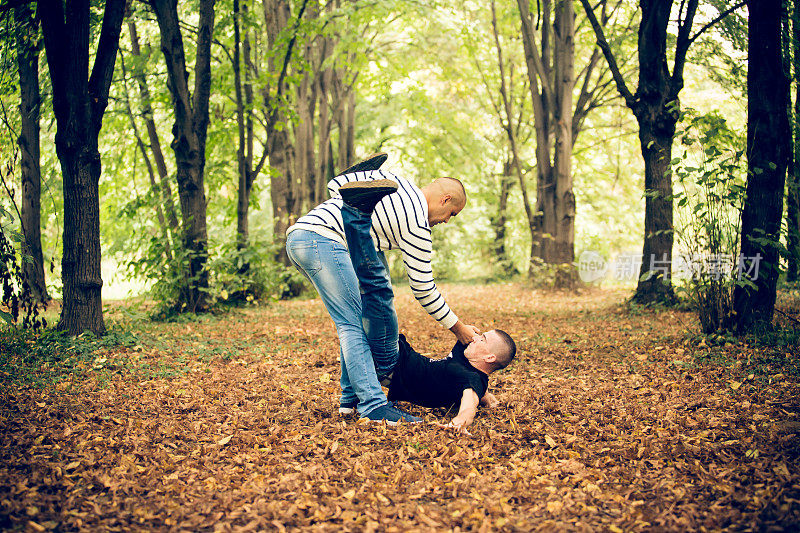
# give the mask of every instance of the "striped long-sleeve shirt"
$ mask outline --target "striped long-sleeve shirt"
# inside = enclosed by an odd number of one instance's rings
[[[298,220],[287,232],[300,228],[314,232],[346,245],[341,214],[342,201],[338,189],[342,184],[353,181],[368,181],[378,179],[391,179],[399,184],[398,190],[382,199],[377,205],[373,214],[371,235],[379,251],[400,248],[412,292],[419,303],[430,315],[449,330],[458,320],[436,287],[431,264],[432,247],[431,230],[429,223],[427,202],[421,190],[409,181],[386,171],[357,172],[338,176],[327,184],[332,198],[320,204]]]

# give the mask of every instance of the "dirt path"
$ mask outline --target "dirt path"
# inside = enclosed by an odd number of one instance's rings
[[[338,342],[319,300],[284,302],[197,321],[139,326],[136,345],[98,352],[83,373],[67,377],[51,390],[21,389],[0,383],[0,530],[184,530],[461,531],[578,530],[595,531],[792,529],[800,524],[800,375],[780,367],[781,357],[799,358],[797,346],[776,349],[733,343],[691,340],[695,322],[691,314],[671,311],[630,313],[618,307],[625,293],[600,290],[577,296],[541,293],[515,285],[443,286],[444,292],[462,318],[483,328],[502,327],[516,338],[521,352],[512,367],[491,377],[491,389],[504,404],[494,411],[479,411],[470,439],[429,424],[393,429],[338,416]],[[446,355],[453,337],[422,312],[405,287],[396,298],[402,328],[417,349],[431,355]],[[454,414],[405,406],[432,421],[446,421]]]

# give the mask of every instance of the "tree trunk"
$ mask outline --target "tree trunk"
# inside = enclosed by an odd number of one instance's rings
[[[543,0],[537,11],[540,18],[535,21],[530,12],[529,0],[518,0],[521,20],[521,30],[532,104],[536,137],[537,203],[536,214],[532,228],[533,238],[532,254],[547,264],[558,265],[555,283],[557,287],[573,287],[578,278],[573,266],[576,204],[573,191],[572,164],[572,150],[588,111],[598,106],[605,84],[602,72],[594,81],[592,77],[600,54],[595,50],[580,73],[583,78],[576,100],[572,98],[577,84],[574,61],[575,17],[573,2],[565,0]],[[610,15],[605,10],[605,2],[602,2],[604,23]]]
[[[501,275],[505,277],[516,275],[518,273],[508,255],[505,243],[506,242],[507,204],[510,191],[513,184],[512,168],[513,164],[511,159],[512,157],[509,153],[509,158],[505,161],[503,174],[500,176],[498,205],[496,213],[491,217],[490,222],[494,230],[495,238],[492,244],[492,256],[498,267]]]
[[[757,276],[754,272],[742,272],[743,277],[752,281],[752,285],[737,285],[734,292],[734,304],[737,331],[744,332],[759,327],[768,327],[771,322],[774,309],[779,268],[778,246],[789,145],[787,140],[790,133],[788,117],[789,83],[782,59],[781,34],[782,0],[761,0],[749,3],[748,36],[749,54],[748,67],[748,119],[747,148],[749,168],[745,203],[742,215],[741,271],[758,264]]]
[[[280,79],[273,95],[268,87],[263,90],[264,104],[267,115],[268,156],[270,165],[274,170],[271,176],[270,189],[273,211],[273,236],[277,245],[276,260],[285,265],[290,264],[285,251],[285,232],[293,222],[292,215],[295,211],[295,201],[292,185],[292,161],[285,117],[281,111],[283,90]],[[286,0],[264,0],[264,8],[268,45],[272,50],[276,45],[279,33],[286,28],[289,17],[289,6]],[[277,63],[272,57],[269,62],[269,70],[275,73]],[[283,68],[287,68],[288,53]]]
[[[135,118],[130,102],[129,92],[127,86],[127,71],[125,63],[124,55],[120,54],[120,64],[122,72],[125,107],[131,126],[131,131],[144,161],[151,187],[155,200],[156,217],[164,240],[164,250],[165,258],[168,262],[173,260],[172,246],[169,228],[166,221],[163,208],[159,200],[160,196],[160,188],[146,146],[139,133]]]
[[[148,136],[150,149],[158,174],[158,191],[162,201],[163,208],[169,227],[171,236],[177,235],[181,229],[177,218],[167,166],[156,127],[149,88],[147,84],[145,74],[141,64],[137,62],[133,68],[133,75],[139,88],[141,104],[141,114],[144,120]],[[142,56],[138,36],[134,20],[128,20],[128,27],[131,39],[131,53],[138,58]]]
[[[241,13],[239,0],[234,0],[233,5],[234,40],[234,57],[233,62],[238,136],[237,159],[238,178],[236,247],[240,250],[247,248],[249,240],[249,224],[248,215],[252,183],[252,150],[248,150],[249,146],[248,129],[248,120],[250,113],[250,108],[246,109],[246,105],[242,76],[243,67],[241,57],[242,42],[241,33]],[[244,70],[248,72],[246,60]]]
[[[788,174],[787,201],[787,247],[789,252],[787,274],[787,281],[793,282],[798,280],[800,276],[800,7],[793,1],[792,6],[792,32],[791,45],[795,86],[793,126],[793,153],[789,160],[792,164]]]
[[[672,212],[671,149],[680,108],[678,96],[684,85],[683,73],[688,49],[698,34],[690,35],[699,0],[687,0],[681,4],[677,21],[669,21],[673,0],[640,0],[641,18],[638,34],[639,79],[636,93],[632,94],[626,85],[624,77],[588,0],[580,0],[595,32],[598,45],[606,58],[619,92],[637,119],[642,153],[645,164],[645,230],[640,278],[633,299],[639,303],[671,302],[675,299],[671,284],[673,232]],[[677,25],[675,49],[668,54],[667,45],[667,30],[670,23]],[[673,71],[669,72],[667,55],[674,56]]]
[[[183,41],[180,29],[176,3],[169,0],[151,0],[161,32],[161,46],[166,62],[168,77],[168,87],[172,96],[175,121],[173,127],[174,138],[172,146],[176,159],[178,188],[183,225],[183,237],[184,249],[189,257],[189,267],[179,303],[179,309],[191,312],[204,311],[207,307],[208,274],[206,267],[208,253],[207,246],[206,199],[204,187],[205,148],[209,116],[208,111],[211,82],[210,61],[210,51],[214,22],[214,0],[201,0],[199,10],[199,26],[197,36],[196,64],[194,70],[194,95],[190,93]]]
[[[672,230],[673,224],[672,185],[670,173],[671,153],[676,121],[668,116],[661,123],[649,117],[641,118],[639,122],[639,131],[640,147],[645,163],[645,209],[643,257],[637,289],[633,299],[639,303],[665,302],[672,300],[671,275],[671,263],[674,234]]]
[[[20,107],[21,126],[18,141],[21,153],[21,172],[22,192],[21,219],[22,233],[25,239],[24,251],[33,261],[23,261],[23,278],[35,300],[46,304],[50,299],[46,287],[43,254],[42,250],[40,214],[41,210],[40,128],[39,124],[40,112],[38,26],[34,19],[34,11],[30,5],[23,5],[15,9],[18,73],[20,89]]]
[[[38,4],[53,91],[53,107],[57,122],[56,147],[63,174],[64,220],[62,271],[63,303],[58,327],[74,336],[88,330],[98,335],[105,333],[102,310],[101,293],[102,284],[100,262],[101,256],[99,226],[99,182],[101,167],[98,140],[116,58],[125,4],[124,0],[110,0],[106,3],[94,65],[88,80],[86,76],[89,71],[89,30],[90,8],[88,0],[41,0]]]
[[[672,0],[641,0],[642,18],[638,32],[639,80],[633,111],[638,121],[640,145],[645,164],[645,215],[643,253],[639,279],[634,300],[642,304],[671,301],[673,297],[671,282],[673,235],[673,214],[671,168],[671,150],[679,113],[679,102],[677,94],[683,84],[682,77],[675,81],[680,85],[673,88],[667,63],[667,29],[672,4]],[[680,69],[676,61],[675,72]]]
[[[551,191],[554,217],[552,239],[547,241],[551,246],[543,259],[548,263],[556,264],[571,270],[574,259],[574,245],[575,197],[572,190],[572,141],[573,99],[572,95],[575,84],[574,71],[574,12],[572,0],[563,0],[556,7],[554,25],[554,100],[553,104],[554,152],[552,169],[554,173],[554,186]],[[572,286],[572,281],[562,279],[562,283],[556,283],[557,287],[562,284]]]
[[[513,116],[509,94],[506,84],[505,66],[503,58],[502,48],[497,27],[497,18],[494,0],[491,4],[492,14],[492,26],[498,58],[498,64],[500,79],[500,94],[503,110],[496,109],[502,126],[506,132],[511,153],[509,165],[514,169],[519,183],[524,207],[531,235],[531,249],[528,275],[532,276],[534,272],[534,261],[537,256],[536,252],[541,244],[540,230],[541,226],[541,216],[533,213],[527,191],[524,173],[521,166],[515,128],[513,122]],[[535,99],[534,104],[541,103],[540,99]],[[541,125],[541,121],[536,124],[537,130]],[[536,83],[535,77],[531,83]]]

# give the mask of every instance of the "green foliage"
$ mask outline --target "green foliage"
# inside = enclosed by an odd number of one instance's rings
[[[70,374],[84,374],[89,371],[103,367],[106,361],[102,356],[97,356],[97,352],[114,347],[134,347],[139,341],[138,337],[129,331],[111,328],[103,337],[96,337],[90,332],[86,332],[76,337],[72,337],[65,333],[52,329],[45,329],[38,333],[30,330],[12,330],[0,328],[0,380],[10,382],[17,385],[50,386]]]
[[[231,304],[257,301],[283,299],[299,295],[306,287],[305,279],[294,267],[287,267],[274,260],[280,245],[270,244],[263,242],[254,242],[247,248],[239,249],[233,244],[222,246],[218,254],[209,263],[211,293],[218,303],[225,302]]]
[[[713,333],[731,327],[733,318],[733,291],[737,285],[750,282],[739,275],[740,222],[745,193],[745,181],[744,140],[741,135],[729,128],[726,121],[716,113],[701,115],[689,109],[683,115],[683,129],[679,134],[679,154],[673,161],[673,172],[676,179],[677,191],[674,195],[677,219],[675,229],[677,242],[685,260],[689,276],[679,289],[698,313],[704,333]]]
[[[23,262],[33,260],[28,256],[18,253],[11,241],[14,240],[18,245],[24,242],[24,236],[3,222],[13,220],[10,214],[0,204],[0,327],[14,327],[19,326],[23,329],[39,329],[46,326],[46,320],[39,315],[39,303],[34,296],[29,285],[23,276]]]

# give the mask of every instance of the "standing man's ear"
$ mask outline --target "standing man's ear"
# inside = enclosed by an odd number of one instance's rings
[[[448,194],[444,194],[446,195],[443,195],[441,201],[441,205],[445,205],[452,200],[452,195]]]

